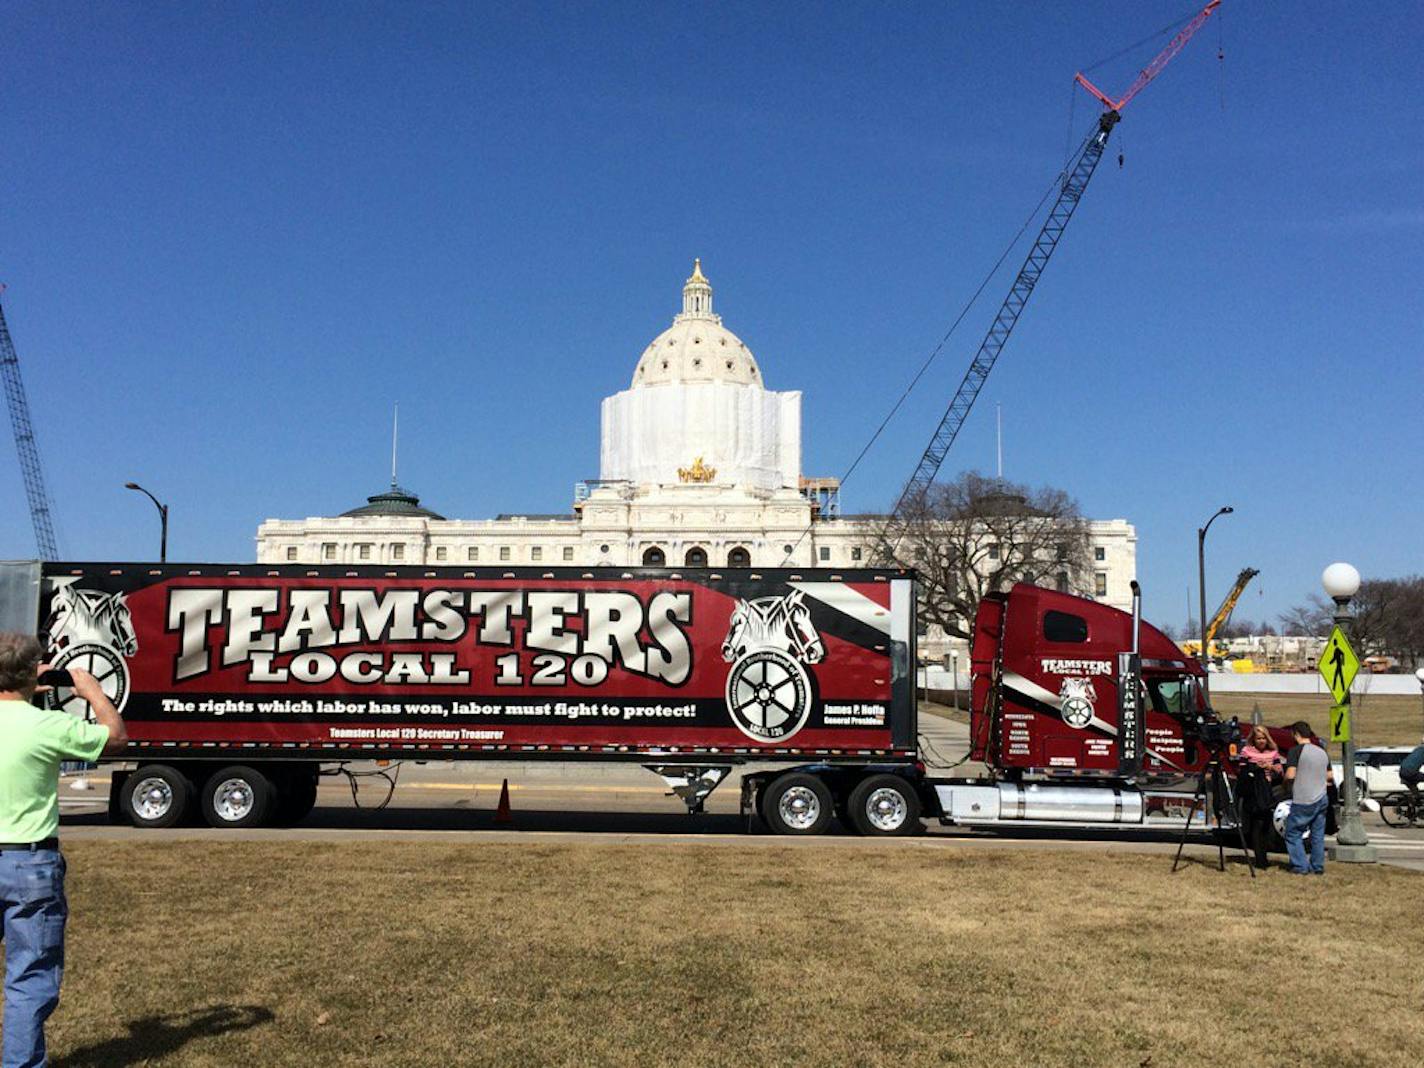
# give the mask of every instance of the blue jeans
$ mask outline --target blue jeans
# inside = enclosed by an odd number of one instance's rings
[[[64,932],[68,911],[64,890],[65,862],[58,849],[0,851],[0,905],[3,909],[3,936],[5,947],[5,971],[3,1036],[0,1040],[0,1063],[5,1068],[41,1068],[48,1063],[42,1026],[57,1006],[63,968]]]
[[[1322,797],[1316,802],[1308,804],[1293,802],[1285,826],[1285,838],[1291,871],[1299,873],[1310,872],[1320,874],[1324,872],[1325,826],[1328,797]],[[1303,836],[1308,829],[1310,836],[1308,865]]]

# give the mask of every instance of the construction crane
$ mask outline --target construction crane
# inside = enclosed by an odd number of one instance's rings
[[[949,450],[963,426],[983,386],[1060,241],[1096,169],[1124,107],[1167,66],[1219,6],[1221,0],[1211,0],[1140,73],[1128,90],[1118,99],[1111,98],[1078,72],[1074,80],[1101,102],[1106,109],[1066,170],[1058,195],[1026,259],[917,466],[888,519],[882,544],[892,558],[904,533],[908,516],[922,506]]]
[[[3,377],[9,412],[39,555],[44,560],[57,560],[58,554],[50,505],[26,395],[21,377],[18,358],[0,304],[0,373]],[[0,286],[0,295],[5,287]]]
[[[1260,573],[1257,569],[1247,567],[1241,570],[1230,590],[1207,624],[1205,631],[1205,641],[1208,651],[1213,649],[1212,643],[1215,636],[1228,622],[1243,592],[1251,580]],[[1200,643],[1193,641],[1180,644],[1183,651],[1193,655],[1200,655]],[[1217,652],[1213,651],[1210,655],[1215,656]]]

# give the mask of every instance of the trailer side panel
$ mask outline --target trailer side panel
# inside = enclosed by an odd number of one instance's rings
[[[390,756],[444,758],[505,757],[706,759],[906,759],[914,756],[913,580],[904,572],[574,571],[46,563],[37,612],[57,664],[83,667],[101,678],[126,717],[135,756],[218,756],[229,750],[307,760]]]

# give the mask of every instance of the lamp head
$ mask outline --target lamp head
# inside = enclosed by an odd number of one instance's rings
[[[1223,506],[1220,510],[1220,514],[1231,514],[1234,512],[1234,508],[1231,506]]]
[[[1358,570],[1348,563],[1336,562],[1324,569],[1321,577],[1322,585],[1328,595],[1338,602],[1347,601],[1357,593],[1361,582]]]
[[[132,482],[127,482],[124,484],[124,488],[135,490],[139,490],[140,488],[136,483]]]

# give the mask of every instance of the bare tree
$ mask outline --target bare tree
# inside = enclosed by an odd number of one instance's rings
[[[1325,637],[1330,630],[1332,609],[1319,595],[1311,594],[1305,604],[1297,605],[1278,616],[1282,634],[1294,636]]]
[[[1051,487],[1032,488],[969,472],[949,483],[935,484],[924,498],[881,529],[875,554],[883,565],[913,567],[919,572],[923,622],[938,624],[949,635],[970,638],[975,612],[984,594],[1006,590],[1018,581],[1087,595],[1093,593],[1092,550],[1088,524],[1076,503],[1065,491]]]
[[[1412,576],[1398,579],[1368,579],[1363,581],[1350,606],[1353,617],[1351,628],[1353,642],[1363,655],[1373,653],[1390,655],[1405,664],[1415,664],[1424,658],[1424,576]],[[1334,607],[1318,595],[1311,595],[1307,603],[1293,608],[1279,618],[1286,633],[1324,636],[1330,628]]]

